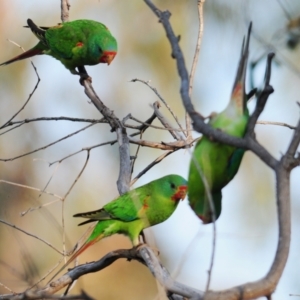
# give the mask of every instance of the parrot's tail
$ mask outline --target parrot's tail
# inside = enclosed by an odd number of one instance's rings
[[[3,65],[7,65],[16,61],[22,60],[33,56],[43,54],[43,50],[34,48],[31,49],[25,52],[20,55],[13,58],[1,64],[0,65],[1,66]]]
[[[49,282],[50,282],[64,269],[73,261],[83,252],[88,248],[97,242],[101,237],[100,238],[89,241],[84,244],[77,250],[76,251],[69,259],[55,274],[50,280]]]

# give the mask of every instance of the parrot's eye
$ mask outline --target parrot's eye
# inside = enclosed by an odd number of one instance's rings
[[[176,187],[174,183],[170,183],[170,187],[173,189],[176,189]]]
[[[98,47],[100,53],[103,53],[103,51],[101,47]]]

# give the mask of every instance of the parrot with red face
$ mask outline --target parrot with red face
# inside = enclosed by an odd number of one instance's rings
[[[108,29],[104,24],[91,20],[78,20],[62,23],[52,27],[39,27],[29,18],[27,22],[30,29],[39,40],[38,44],[29,50],[1,64],[0,65],[7,65],[14,62],[37,55],[45,54],[53,57],[60,61],[71,73],[79,75],[85,79],[89,77],[88,76],[84,66],[89,65],[95,65],[101,63],[106,63],[109,65],[117,54],[117,42]]]

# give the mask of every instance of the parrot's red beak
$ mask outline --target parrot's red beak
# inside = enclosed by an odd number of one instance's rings
[[[177,201],[182,200],[186,197],[187,189],[188,188],[187,185],[181,185],[183,186],[179,186],[175,194],[172,196],[172,200]]]
[[[112,51],[107,51],[105,52],[104,52],[100,59],[100,62],[103,63],[107,63],[109,66],[110,64],[116,55],[116,52]]]

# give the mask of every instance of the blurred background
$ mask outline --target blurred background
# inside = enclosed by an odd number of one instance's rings
[[[71,216],[79,212],[98,209],[118,195],[116,184],[119,168],[118,145],[104,146],[93,150],[86,168],[62,206],[56,197],[3,182],[3,180],[48,191],[61,197],[66,194],[85,163],[87,153],[81,152],[58,164],[48,165],[83,148],[115,139],[115,135],[107,125],[98,124],[42,151],[0,164],[0,218],[44,239],[59,249],[63,250],[63,215],[67,250],[71,249],[87,228],[77,227],[78,221]],[[253,36],[250,49],[250,61],[260,60],[253,74],[254,85],[262,86],[266,54],[270,49],[277,52],[271,82],[275,90],[269,100],[260,120],[284,122],[295,126],[299,117],[300,48],[296,37],[292,48],[287,46],[289,35],[288,23],[300,16],[300,1],[249,0],[235,1],[209,0],[204,5],[204,33],[192,98],[195,106],[203,115],[221,111],[228,103],[237,67],[242,39],[246,33],[249,21],[253,21]],[[93,19],[106,24],[118,41],[119,52],[112,64],[86,67],[93,80],[93,86],[103,101],[121,119],[130,113],[144,121],[152,114],[151,104],[158,99],[152,91],[143,84],[129,82],[134,78],[149,80],[184,123],[184,112],[179,93],[179,80],[174,60],[170,56],[170,47],[160,23],[143,1],[101,0],[71,1],[70,19]],[[275,196],[274,173],[251,153],[246,153],[237,176],[223,191],[223,211],[217,223],[216,255],[212,275],[211,289],[218,290],[261,278],[267,273],[275,254],[278,235]],[[185,199],[167,222],[145,231],[153,247],[159,249],[161,260],[176,280],[199,289],[205,289],[212,248],[212,225],[202,225],[192,212]],[[16,119],[63,116],[96,119],[101,117],[85,95],[78,81],[60,62],[46,56],[32,58],[42,80],[29,103]],[[62,257],[48,246],[37,240],[0,223],[0,293],[11,293],[4,285],[15,292],[21,292],[47,273]],[[148,269],[138,263],[119,260],[106,270],[80,278],[71,293],[79,293],[82,288],[92,297],[106,299],[165,299]],[[0,63],[19,54],[21,50],[6,39],[12,40],[28,50],[37,43],[36,37],[25,27],[27,18],[42,26],[50,26],[60,22],[60,0],[43,1],[1,0],[0,5]],[[86,123],[63,121],[46,121],[27,124],[0,136],[0,159],[13,158],[55,141],[84,127]],[[4,124],[25,102],[37,82],[37,77],[28,59],[0,68],[0,124]],[[289,259],[273,299],[286,299],[291,294],[300,294],[299,276],[300,264],[299,254],[300,242],[299,170],[293,170],[291,183],[292,217],[292,241]],[[187,67],[190,70],[197,38],[198,20],[196,0],[154,1],[162,9],[169,9],[172,14],[171,20],[175,33],[181,36],[180,44],[184,53]],[[189,151],[181,149],[153,168],[136,183],[135,187],[167,174],[174,173],[187,177],[190,155]],[[278,159],[286,149],[293,133],[286,127],[269,125],[256,125],[257,139]],[[131,247],[129,240],[121,235],[102,240],[79,257],[81,263],[98,259],[111,250]],[[141,148],[133,176],[137,174],[163,152],[160,149]],[[148,128],[143,138],[153,141],[173,141],[168,132]],[[164,107],[161,111],[176,125]],[[135,154],[136,147],[131,145],[131,155]],[[47,204],[38,210],[32,208]],[[29,209],[33,211],[20,215]]]

